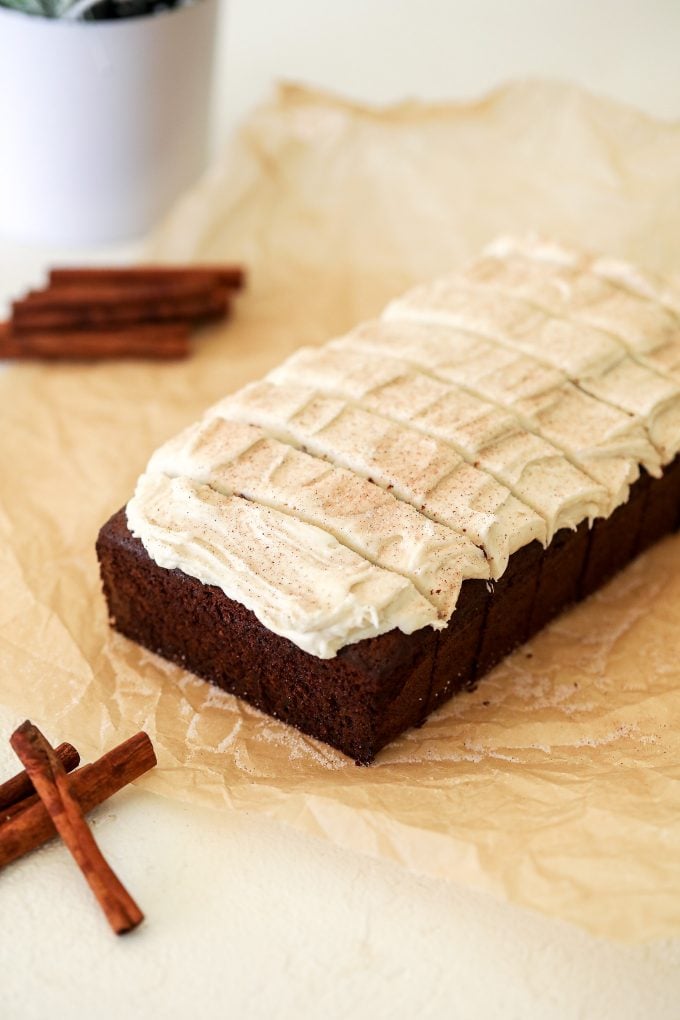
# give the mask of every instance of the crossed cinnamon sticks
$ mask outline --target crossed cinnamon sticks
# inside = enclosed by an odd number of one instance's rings
[[[10,742],[25,768],[24,772],[0,785],[0,869],[59,834],[80,867],[114,931],[119,935],[131,930],[143,921],[143,914],[104,859],[83,816],[113,794],[155,766],[156,758],[149,737],[141,732],[113,749],[93,764],[78,768],[79,754],[70,744],[63,744],[54,750],[38,728],[27,721],[13,733]]]
[[[31,291],[13,303],[11,320],[0,324],[0,358],[87,359],[126,357],[164,359],[185,357],[189,352],[189,338],[192,327],[229,315],[233,293],[244,286],[244,270],[237,266],[188,266],[81,267],[52,269],[45,289]]]

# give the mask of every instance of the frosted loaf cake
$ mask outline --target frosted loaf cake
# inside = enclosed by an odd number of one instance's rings
[[[469,685],[564,607],[594,590],[642,549],[679,525],[680,502],[680,296],[667,284],[619,261],[597,258],[544,241],[500,239],[466,269],[418,287],[390,304],[382,316],[319,348],[302,348],[263,379],[226,398],[153,454],[129,504],[102,528],[97,548],[113,626],[138,642],[363,762],[456,691]]]

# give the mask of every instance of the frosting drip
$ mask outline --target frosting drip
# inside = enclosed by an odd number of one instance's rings
[[[397,628],[407,633],[428,625],[435,627],[444,626],[435,609],[405,577],[377,567],[345,547],[326,532],[291,517],[234,496],[225,496],[190,480],[146,473],[140,479],[126,512],[131,533],[139,537],[155,563],[168,569],[179,569],[205,583],[221,588],[227,596],[249,608],[268,629],[290,640],[304,650],[320,658],[332,658],[341,646]]]
[[[434,523],[380,487],[344,469],[336,467],[271,438],[260,428],[216,418],[199,422],[165,444],[152,456],[148,470],[172,477],[186,477],[195,482],[207,484],[224,495],[238,494],[253,502],[287,512],[332,534],[335,538],[376,565],[403,574],[435,606],[443,619],[448,619],[454,609],[463,578],[489,578],[489,565],[482,551],[468,537]]]

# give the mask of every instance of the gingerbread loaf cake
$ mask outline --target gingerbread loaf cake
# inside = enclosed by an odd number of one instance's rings
[[[625,264],[534,239],[501,239],[464,270],[418,287],[389,305],[382,316],[319,348],[303,348],[267,376],[225,399],[153,454],[131,500],[102,527],[97,547],[111,622],[119,632],[363,763],[458,691],[469,686],[568,605],[589,595],[640,552],[680,525],[680,294],[664,281]]]

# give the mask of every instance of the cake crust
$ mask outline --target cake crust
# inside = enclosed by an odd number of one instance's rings
[[[97,544],[103,586],[112,624],[120,633],[307,734],[329,744],[363,765],[372,761],[379,750],[405,730],[422,723],[427,715],[459,691],[473,687],[493,666],[566,607],[593,592],[643,550],[678,527],[680,520],[680,460],[678,456],[658,480],[643,474],[632,488],[629,501],[590,529],[585,522],[574,531],[560,530],[545,550],[536,541],[512,554],[508,568],[496,584],[480,580],[465,580],[454,615],[443,632],[425,628],[409,635],[396,630],[343,647],[334,659],[319,659],[263,626],[252,612],[217,589],[179,571],[159,567],[129,530],[123,508],[102,527]]]
[[[511,650],[529,638],[565,607],[588,596],[643,550],[678,526],[680,502],[680,294],[670,285],[628,266],[531,237],[499,239],[467,266],[416,286],[390,303],[378,318],[318,347],[301,348],[266,375],[224,398],[153,454],[126,507],[101,530],[99,552],[112,621],[121,632],[362,762],[460,689],[473,685]]]

